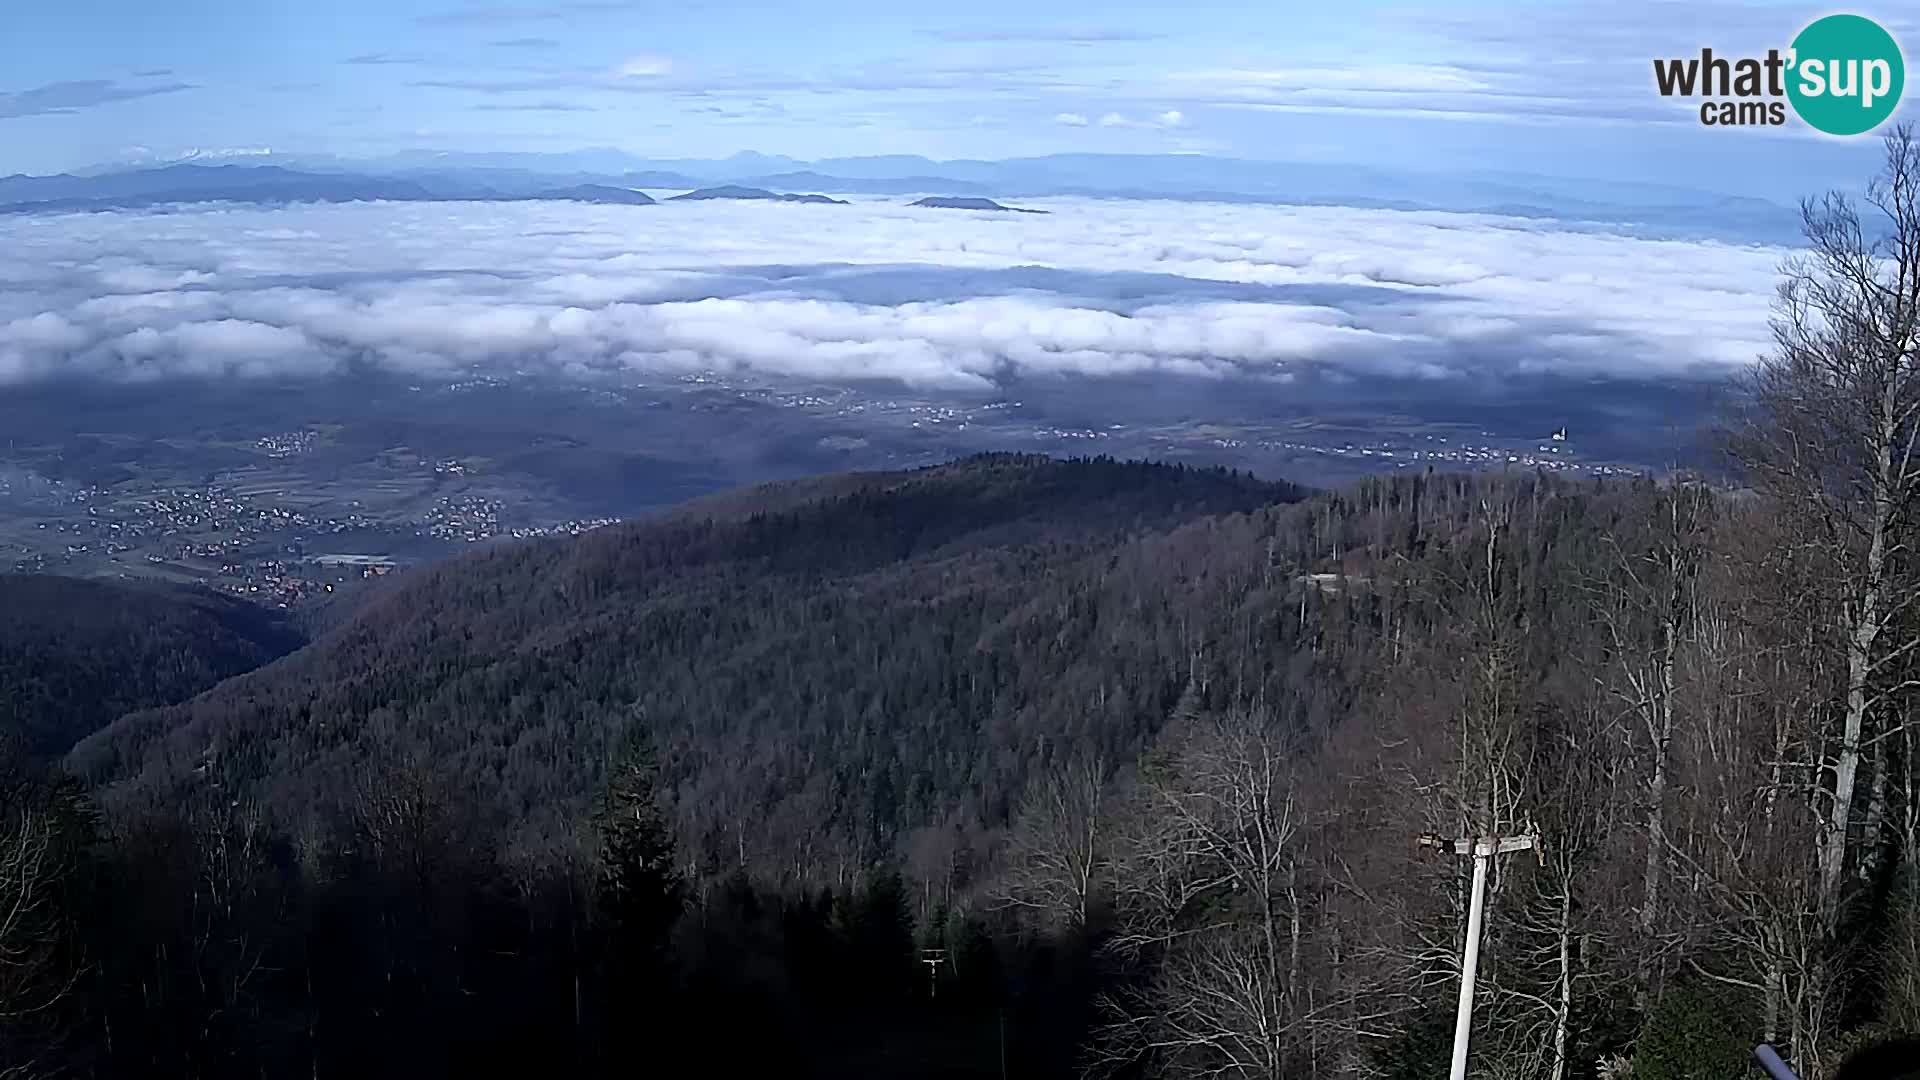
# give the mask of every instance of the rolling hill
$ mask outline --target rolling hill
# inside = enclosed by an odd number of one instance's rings
[[[667,201],[702,201],[721,200],[772,201],[819,204],[846,205],[845,201],[818,194],[804,194],[782,193],[759,188],[736,185],[723,185],[715,187],[704,188],[669,197]]]
[[[924,470],[831,476],[740,491],[581,536],[493,547],[395,579],[305,649],[178,704],[129,714],[81,742],[66,759],[117,830],[107,893],[80,946],[115,963],[87,992],[102,1044],[132,1067],[170,1049],[176,1030],[258,1066],[221,1075],[430,1075],[577,1060],[573,1075],[629,1075],[636,1050],[581,1039],[617,1037],[639,1007],[682,1036],[639,1052],[668,1071],[698,1071],[716,1041],[751,1026],[756,1044],[728,1062],[744,1075],[915,1076],[1071,1075],[1115,1033],[1102,1019],[1121,1001],[1128,1032],[1183,1007],[1186,970],[1203,993],[1233,993],[1245,965],[1183,968],[1190,948],[1257,957],[1275,998],[1299,986],[1381,1033],[1340,1060],[1348,1075],[1430,1075],[1444,1063],[1454,980],[1422,978],[1432,946],[1458,928],[1458,863],[1417,854],[1410,838],[1452,823],[1482,783],[1523,785],[1545,828],[1611,830],[1578,848],[1580,904],[1553,863],[1512,860],[1487,926],[1502,955],[1559,957],[1497,974],[1526,1003],[1564,986],[1574,960],[1591,965],[1579,1057],[1601,1061],[1665,1022],[1624,1011],[1643,946],[1640,760],[1611,683],[1623,646],[1658,647],[1666,586],[1635,584],[1664,550],[1713,605],[1728,597],[1765,617],[1741,564],[1768,545],[1763,517],[1693,485],[1405,472],[1322,494],[1230,473],[1137,463],[991,455]],[[1686,668],[1690,698],[1673,746],[1675,841],[1717,849],[1724,814],[1759,814],[1780,711],[1752,706],[1776,685],[1754,680],[1740,697],[1711,692],[1757,648],[1805,655],[1778,617],[1746,620],[1709,681]],[[1488,1037],[1485,1053],[1530,1060],[1540,1046],[1526,1004],[1494,1003],[1513,1047]],[[1685,925],[1719,926],[1721,898],[1673,889]],[[920,971],[923,946],[963,956],[952,973]],[[1135,928],[1161,937],[1139,954],[1107,947]]]
[[[180,702],[230,676],[256,668],[302,644],[301,636],[282,615],[220,594],[147,582],[125,582],[38,575],[0,575],[0,735],[18,737],[30,755],[44,757],[63,755],[73,743],[127,712]]]
[[[1038,214],[1044,214],[1048,212],[1043,210],[1007,206],[990,199],[974,197],[927,197],[915,201],[911,205],[919,207]]]
[[[1301,489],[1219,471],[1130,463],[988,456],[928,470],[858,475],[763,488],[569,540],[504,546],[426,569],[396,583],[347,622],[272,669],[230,681],[186,704],[132,714],[76,747],[69,764],[119,798],[181,799],[212,775],[229,791],[249,791],[289,818],[325,811],[373,760],[424,753],[467,784],[493,828],[559,828],[600,785],[606,754],[635,716],[646,716],[675,751],[675,774],[694,817],[748,800],[734,820],[759,820],[765,844],[798,850],[814,831],[851,851],[888,846],[950,798],[994,819],[1018,778],[1003,758],[1029,756],[1063,716],[1058,697],[1086,687],[1056,670],[1065,641],[1039,649],[1028,635],[1067,633],[1033,598],[1105,563],[1128,537],[1299,500]],[[1125,675],[1130,700],[1107,732],[1118,747],[1137,743],[1164,709],[1168,673],[1144,667]],[[955,695],[945,666],[966,666],[971,689]],[[1109,646],[1087,641],[1088,661],[1105,670]],[[938,762],[928,790],[915,791],[923,760]],[[689,819],[693,831],[722,827]]]

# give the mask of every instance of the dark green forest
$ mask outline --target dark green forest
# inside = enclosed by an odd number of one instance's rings
[[[1809,202],[1806,251],[1784,267],[1776,339],[1711,440],[1724,473],[1577,481],[1532,474],[1399,473],[1330,493],[1174,465],[1005,455],[749,491],[581,536],[492,547],[399,577],[295,652],[199,692],[189,679],[124,701],[116,674],[150,662],[140,642],[40,660],[23,728],[88,733],[52,765],[17,746],[6,764],[0,853],[0,1064],[20,1075],[181,1077],[603,1075],[1433,1078],[1448,1067],[1471,863],[1418,839],[1531,835],[1535,848],[1492,861],[1472,1033],[1473,1077],[1617,1080],[1744,1076],[1753,1044],[1772,1042],[1807,1080],[1853,1080],[1920,1032],[1920,518],[1920,150],[1902,128],[1867,199]],[[180,635],[178,668],[214,670],[226,637]],[[69,617],[53,602],[16,604],[7,619],[31,628]]]
[[[97,580],[12,574],[0,576],[0,733],[25,744],[20,748],[35,758],[58,758],[79,740],[134,710],[179,702],[230,676],[246,672],[297,648],[305,639],[281,614],[216,593],[149,582]]]

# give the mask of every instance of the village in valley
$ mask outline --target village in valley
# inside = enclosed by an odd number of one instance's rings
[[[484,376],[437,387],[396,383],[349,402],[319,401],[304,416],[296,398],[237,388],[281,415],[252,428],[231,419],[193,436],[149,426],[14,440],[0,459],[0,571],[155,577],[210,586],[272,607],[294,607],[413,563],[486,543],[584,532],[727,488],[851,469],[914,469],[984,450],[1149,459],[1222,466],[1318,486],[1412,468],[1520,470],[1604,476],[1646,467],[1588,452],[1567,426],[1502,434],[1487,419],[1440,422],[1408,416],[1370,415],[1184,420],[1110,401],[1086,401],[1039,387],[1034,394],[975,400],[825,387],[766,385],[700,375],[647,384],[552,384]],[[429,423],[400,427],[383,420],[383,402],[396,397],[440,411]]]

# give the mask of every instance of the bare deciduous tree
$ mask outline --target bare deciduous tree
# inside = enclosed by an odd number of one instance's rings
[[[1115,1066],[1146,1061],[1158,1075],[1279,1077],[1295,1049],[1302,946],[1300,820],[1293,788],[1294,749],[1276,722],[1258,713],[1190,718],[1163,736],[1166,746],[1132,792],[1115,847],[1115,929],[1109,947],[1151,966],[1144,990],[1110,995],[1104,1002],[1108,1019],[1098,1044],[1103,1063]]]
[[[1046,774],[1021,797],[1006,846],[1005,872],[993,892],[993,899],[1002,906],[1024,909],[1047,921],[1084,929],[1088,924],[1099,893],[1105,886],[1110,859],[1112,811],[1107,798],[1107,766],[1101,757],[1076,758]]]
[[[1683,699],[1681,685],[1687,678],[1700,605],[1698,590],[1700,566],[1708,556],[1706,526],[1712,497],[1699,485],[1683,481],[1665,485],[1655,495],[1655,511],[1643,537],[1606,537],[1614,560],[1609,579],[1597,594],[1596,610],[1607,631],[1611,653],[1603,681],[1630,721],[1624,734],[1643,794],[1644,857],[1636,916],[1641,943],[1636,964],[1636,1000],[1645,1008],[1663,953],[1663,918],[1669,849],[1667,818],[1673,741]]]
[[[1920,298],[1920,150],[1910,126],[1902,125],[1886,137],[1884,170],[1867,188],[1868,217],[1838,193],[1803,204],[1803,223],[1808,249],[1785,264],[1774,326],[1776,349],[1755,369],[1752,418],[1736,436],[1734,449],[1756,486],[1772,499],[1801,542],[1816,546],[1829,610],[1822,642],[1838,662],[1837,727],[1820,762],[1826,795],[1817,854],[1819,911],[1830,934],[1841,921],[1849,856],[1877,858],[1889,776],[1882,748],[1905,727],[1888,706],[1916,684],[1909,671],[1919,637],[1901,630],[1914,600],[1913,516],[1920,503]]]
[[[10,806],[0,824],[0,1028],[6,1028],[54,1007],[73,986],[75,972],[61,973],[59,881],[68,870],[55,814],[42,805]]]

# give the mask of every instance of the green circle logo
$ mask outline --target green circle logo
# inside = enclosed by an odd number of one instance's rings
[[[1904,85],[1904,61],[1894,37],[1874,21],[1855,14],[1838,14],[1820,18],[1803,29],[1792,42],[1787,94],[1797,114],[1811,126],[1830,135],[1849,136],[1867,132],[1886,120],[1897,107]]]

